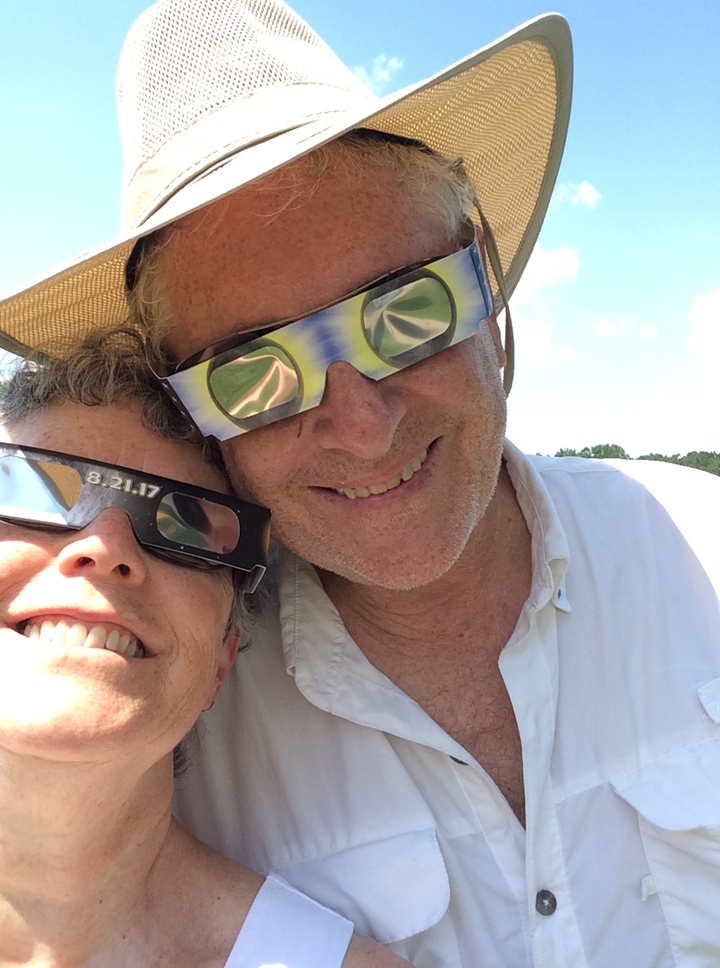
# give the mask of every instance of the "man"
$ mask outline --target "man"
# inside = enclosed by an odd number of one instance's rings
[[[676,468],[632,466],[659,498],[606,463],[526,458],[503,438],[511,343],[502,344],[488,288],[511,294],[535,240],[557,171],[569,109],[570,40],[560,18],[541,18],[431,80],[384,102],[372,102],[312,31],[276,0],[259,6],[228,0],[199,9],[190,0],[160,0],[133,27],[119,67],[121,122],[126,141],[125,236],[2,305],[0,320],[16,344],[61,348],[61,340],[129,308],[174,358],[164,385],[203,432],[217,436],[237,493],[272,508],[274,534],[282,543],[276,581],[228,686],[216,703],[178,803],[178,814],[202,839],[263,872],[273,869],[418,965],[607,968],[715,964],[720,956],[720,624],[716,478]]]

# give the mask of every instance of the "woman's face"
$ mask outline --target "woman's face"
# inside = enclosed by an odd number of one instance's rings
[[[226,569],[202,571],[153,557],[137,543],[127,516],[118,508],[108,508],[81,531],[46,531],[0,522],[0,746],[18,753],[75,762],[122,758],[144,770],[173,748],[212,701],[235,656],[236,643],[223,641],[232,598],[231,573]],[[164,440],[142,426],[137,409],[131,403],[92,408],[60,400],[14,425],[6,435],[9,441],[121,465],[219,491],[227,491],[222,479],[191,444]],[[101,645],[114,632],[143,644],[137,655],[123,654]],[[26,637],[22,632],[33,625],[43,629],[39,639]],[[85,638],[83,628],[100,630]]]

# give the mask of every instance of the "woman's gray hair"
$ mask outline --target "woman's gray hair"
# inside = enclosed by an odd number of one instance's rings
[[[88,406],[107,406],[123,398],[131,399],[139,404],[144,424],[159,436],[170,440],[198,441],[197,432],[172,404],[151,371],[162,362],[150,358],[146,342],[136,329],[129,327],[111,329],[97,329],[80,344],[67,349],[62,357],[44,357],[24,359],[13,373],[0,400],[0,413],[5,424],[12,424],[38,410],[43,410],[55,399],[59,398]],[[206,447],[203,456],[210,462],[221,467],[219,455]]]
[[[320,187],[327,172],[345,168],[352,174],[352,165],[359,163],[369,167],[388,168],[395,172],[400,188],[419,210],[444,228],[450,241],[460,243],[471,211],[476,204],[475,193],[460,159],[447,160],[420,142],[368,129],[357,129],[325,145],[265,177],[263,184],[282,189],[285,197],[283,208],[287,208],[311,196]],[[129,261],[127,273],[127,295],[132,322],[148,333],[156,348],[165,351],[165,341],[174,323],[170,301],[164,290],[159,264],[160,253],[170,240],[181,220],[139,241]]]
[[[0,398],[0,422],[10,428],[31,414],[46,409],[54,400],[64,400],[87,406],[108,406],[124,399],[131,400],[140,407],[142,421],[146,427],[164,439],[196,443],[203,459],[218,471],[231,489],[217,443],[212,439],[203,439],[173,404],[151,371],[165,362],[155,356],[142,335],[134,328],[122,327],[96,331],[62,358],[27,359],[23,361],[13,373]],[[248,614],[244,595],[239,586],[239,572],[231,570],[233,578],[233,602],[226,631],[227,636],[237,634],[245,624]]]

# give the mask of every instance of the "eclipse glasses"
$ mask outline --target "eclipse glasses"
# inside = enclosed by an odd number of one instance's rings
[[[226,495],[132,469],[93,461],[66,454],[0,442],[0,518],[23,525],[40,528],[78,530],[89,524],[106,508],[117,507],[126,512],[137,541],[155,555],[186,566],[204,569],[225,566],[245,572],[243,591],[253,592],[265,572],[270,530],[270,511]]]
[[[212,344],[178,364],[173,374],[158,377],[168,393],[204,435],[225,440],[317,406],[323,397],[326,370],[333,362],[346,361],[367,377],[377,381],[473,336],[493,311],[491,291],[476,237],[468,246],[446,257],[402,268],[333,304],[299,319],[235,335]]]

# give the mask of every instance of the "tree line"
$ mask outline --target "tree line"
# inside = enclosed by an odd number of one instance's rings
[[[639,456],[638,460],[658,460],[701,469],[720,476],[720,453],[705,451],[692,451],[684,455],[677,454],[667,455],[652,453]],[[580,450],[565,448],[558,450],[554,456],[559,457],[575,457],[609,459],[633,459],[622,446],[615,444],[602,444],[589,447],[585,447]]]

